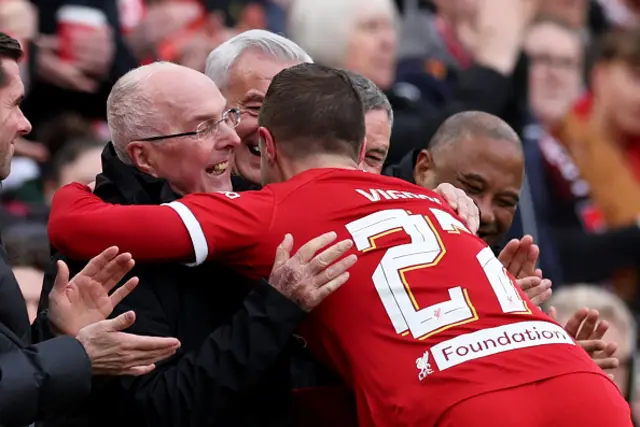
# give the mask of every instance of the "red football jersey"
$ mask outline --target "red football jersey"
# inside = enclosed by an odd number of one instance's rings
[[[269,277],[276,249],[286,233],[292,233],[296,248],[328,230],[338,232],[338,239],[352,238],[359,260],[351,270],[350,280],[309,315],[300,331],[316,355],[337,371],[356,393],[360,426],[433,426],[448,408],[469,397],[573,372],[603,373],[566,332],[526,299],[486,244],[468,231],[444,201],[433,192],[397,179],[352,170],[316,169],[299,174],[287,182],[271,185],[258,192],[190,195],[170,204],[183,221],[195,249],[185,254],[185,239],[175,227],[182,227],[178,216],[165,207],[135,206],[101,206],[102,217],[93,221],[111,224],[109,218],[119,221],[106,234],[118,240],[106,242],[101,235],[102,245],[117,243],[140,261],[195,256],[198,261],[214,257],[253,277]],[[163,245],[145,245],[146,239],[167,229],[175,241]],[[123,228],[126,220],[143,226]]]

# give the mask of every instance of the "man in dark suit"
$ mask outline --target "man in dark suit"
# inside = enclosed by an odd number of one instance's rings
[[[108,293],[134,264],[129,254],[118,254],[118,248],[110,248],[92,260],[82,272],[69,281],[68,269],[64,263],[58,264],[59,272],[54,289],[50,295],[50,309],[48,317],[37,318],[36,323],[49,322],[59,336],[37,344],[32,344],[32,335],[24,299],[9,264],[6,252],[0,244],[0,425],[7,426],[25,425],[50,416],[90,392],[92,374],[109,375],[137,375],[151,371],[155,362],[174,354],[180,343],[172,338],[140,337],[119,332],[133,324],[136,316],[130,311],[110,320],[104,320],[116,304],[124,298],[136,285],[138,279],[134,279],[110,297]],[[18,62],[23,54],[19,42],[0,32],[0,181],[8,176],[16,138],[30,133],[31,125],[20,110],[20,103],[24,95],[24,87],[19,74]]]

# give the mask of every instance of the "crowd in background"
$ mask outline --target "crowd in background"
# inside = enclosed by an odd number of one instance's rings
[[[22,106],[34,129],[17,144],[11,174],[0,190],[0,224],[5,245],[31,314],[35,319],[45,268],[49,261],[47,226],[48,206],[57,188],[72,182],[90,183],[101,170],[101,153],[110,136],[106,124],[106,99],[114,82],[133,67],[156,60],[169,60],[204,72],[209,52],[227,39],[248,29],[265,29],[285,35],[305,49],[316,62],[355,71],[372,80],[386,95],[394,112],[392,134],[380,137],[381,145],[367,153],[366,164],[375,171],[402,175],[403,164],[413,165],[442,122],[454,113],[472,109],[500,116],[517,131],[523,142],[527,177],[515,202],[504,194],[511,184],[507,178],[486,182],[464,180],[454,183],[485,202],[479,205],[487,223],[495,223],[498,228],[484,231],[499,235],[502,213],[517,211],[509,236],[532,235],[540,248],[540,267],[553,282],[553,302],[561,321],[583,305],[597,310],[612,325],[607,340],[618,342],[621,365],[615,379],[630,402],[635,392],[636,319],[640,313],[640,104],[640,0],[395,0],[216,0],[7,0],[0,2],[0,30],[19,39],[27,53],[21,64],[27,93]],[[91,27],[80,37],[70,36],[74,24]]]

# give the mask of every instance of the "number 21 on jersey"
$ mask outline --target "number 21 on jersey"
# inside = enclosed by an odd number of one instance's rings
[[[418,214],[411,214],[401,209],[390,209],[377,212],[350,223],[346,227],[350,233],[358,250],[365,252],[376,248],[376,239],[392,233],[404,231],[410,238],[410,242],[392,247],[385,252],[372,277],[373,283],[397,333],[402,334],[410,332],[415,339],[425,339],[448,328],[477,320],[477,313],[468,295],[467,290],[460,286],[448,288],[449,299],[426,307],[419,307],[409,284],[405,279],[405,273],[417,269],[435,267],[446,254],[446,250],[438,231],[429,217]],[[501,263],[494,255],[489,247],[485,247],[476,256],[504,313],[531,313],[525,301],[522,300],[513,282],[507,275]],[[470,232],[461,222],[443,210],[432,208],[432,212],[438,225],[443,231],[451,233]]]

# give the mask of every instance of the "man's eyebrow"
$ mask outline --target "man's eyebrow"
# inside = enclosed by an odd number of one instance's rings
[[[515,202],[518,203],[520,198],[519,199],[519,195],[510,191],[503,191],[505,192],[500,192],[499,195],[501,197],[506,197],[514,199]]]
[[[367,154],[372,153],[376,153],[381,155],[382,156],[386,156],[388,152],[386,149],[378,147],[375,147],[367,150]]]
[[[252,90],[243,97],[242,102],[243,103],[256,102],[263,102],[264,100],[264,96],[265,95],[260,92],[253,90]]]
[[[463,174],[459,175],[464,179],[476,181],[483,184],[486,184],[486,180],[480,175],[473,173],[467,173]]]

